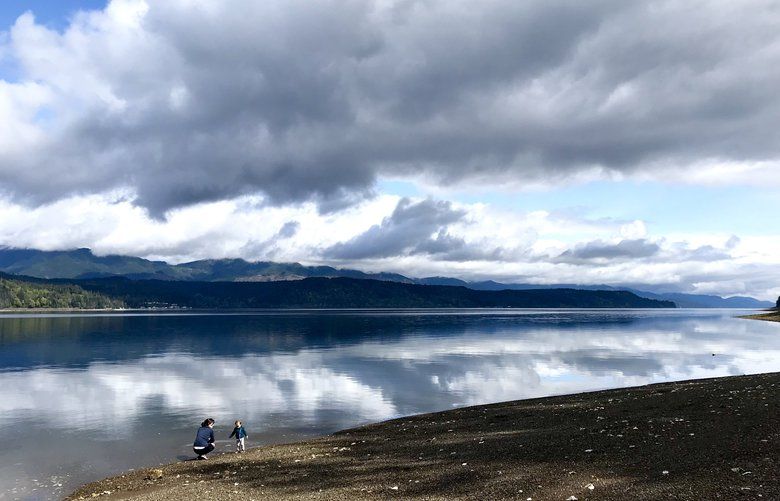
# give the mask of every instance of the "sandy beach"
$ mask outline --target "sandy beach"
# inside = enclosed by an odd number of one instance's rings
[[[94,498],[152,500],[197,499],[275,500],[288,499],[519,499],[523,500],[728,499],[780,499],[778,464],[780,448],[780,373],[679,382],[478,406],[403,418],[344,431],[306,442],[255,448],[243,454],[214,455],[208,461],[188,461],[129,473],[83,486],[67,499]]]

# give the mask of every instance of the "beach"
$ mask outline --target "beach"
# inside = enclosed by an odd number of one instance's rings
[[[767,313],[763,313],[759,314],[743,316],[739,318],[760,320],[776,322],[780,322],[780,311],[774,310]]]
[[[670,383],[477,406],[408,417],[352,429],[304,442],[255,448],[243,454],[212,455],[207,461],[187,461],[128,473],[82,486],[67,499],[126,499],[149,500],[197,499],[420,499],[624,500],[629,499],[780,499],[778,460],[780,449],[780,372]]]

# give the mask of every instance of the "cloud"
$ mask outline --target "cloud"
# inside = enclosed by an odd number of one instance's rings
[[[419,178],[438,185],[555,183],[563,179],[636,176],[708,183],[716,179],[779,181],[776,168],[780,151],[780,104],[775,97],[780,83],[780,13],[769,0],[750,0],[735,3],[662,0],[641,3],[607,0],[589,2],[488,0],[476,11],[465,1],[388,2],[275,0],[251,3],[229,0],[215,2],[114,0],[102,11],[81,12],[61,33],[36,22],[32,14],[23,14],[4,37],[0,51],[18,70],[18,80],[0,82],[0,187],[8,196],[35,206],[65,197],[119,189],[131,191],[137,203],[158,216],[173,208],[258,193],[275,206],[311,200],[326,214],[373,197],[375,180],[387,176]]]
[[[728,252],[728,246],[724,249],[711,245],[704,245],[693,248],[687,248],[684,243],[677,243],[672,245],[667,259],[671,258],[677,261],[698,261],[707,262],[727,260],[732,259],[732,255]]]
[[[403,254],[428,253],[440,253],[465,244],[462,240],[447,235],[445,230],[448,225],[459,221],[465,216],[465,212],[453,208],[450,202],[427,199],[419,202],[414,202],[408,198],[402,198],[391,215],[378,224],[345,242],[338,243],[323,250],[323,256],[335,259],[357,259],[391,257]],[[433,233],[437,233],[436,237],[432,238]]]
[[[439,200],[381,195],[336,213],[322,214],[313,203],[281,207],[266,204],[262,198],[247,196],[227,201],[203,203],[171,211],[165,221],[155,219],[120,194],[112,196],[78,196],[32,209],[0,199],[0,246],[55,250],[90,247],[99,255],[120,254],[178,263],[202,259],[237,258],[353,268],[371,272],[394,272],[413,277],[445,276],[478,281],[490,279],[508,283],[558,284],[562,283],[619,285],[661,291],[748,295],[774,301],[780,293],[780,259],[777,254],[780,236],[698,232],[670,234],[647,228],[647,237],[623,246],[626,221],[601,218],[589,219],[585,213],[526,211],[479,203],[464,204]],[[624,254],[615,258],[593,258],[595,254]],[[649,255],[653,245],[660,247],[654,254]],[[335,257],[339,254],[367,257]]]
[[[240,256],[249,260],[262,259],[270,255],[274,255],[278,254],[279,250],[278,244],[295,236],[300,227],[299,221],[287,221],[274,235],[267,239],[258,241],[251,238],[240,250]]]
[[[623,261],[631,261],[635,263],[684,263],[730,261],[736,257],[732,254],[741,242],[739,238],[732,235],[722,244],[712,244],[694,245],[686,241],[680,241],[668,242],[663,239],[655,241],[646,238],[626,239],[615,242],[597,240],[577,244],[554,258],[553,262],[583,265],[611,265]],[[625,234],[623,226],[620,233]],[[643,233],[645,233],[644,227],[642,223]]]
[[[565,262],[574,263],[600,260],[610,262],[614,262],[615,260],[645,258],[653,256],[659,252],[660,248],[658,244],[642,239],[634,239],[632,240],[621,240],[616,243],[605,242],[600,240],[593,241],[578,245],[574,248],[563,252],[556,260],[560,262]]]
[[[440,230],[435,237],[423,241],[412,250],[414,254],[427,254],[432,259],[449,262],[467,262],[478,261],[501,262],[517,261],[529,257],[526,249],[522,247],[508,247],[502,245],[494,239],[473,239],[468,241],[463,237],[451,235],[444,230]]]
[[[283,225],[277,233],[278,238],[290,238],[294,236],[298,231],[300,227],[300,223],[297,221],[288,221]]]

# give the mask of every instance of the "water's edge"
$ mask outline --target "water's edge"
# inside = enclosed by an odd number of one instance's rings
[[[83,499],[97,495],[108,498],[151,494],[154,500],[181,499],[206,489],[215,497],[294,499],[306,490],[319,488],[319,499],[341,498],[346,493],[355,498],[371,497],[373,490],[442,496],[454,499],[488,493],[504,483],[516,493],[517,486],[526,488],[522,497],[558,498],[560,489],[575,494],[597,491],[601,499],[622,499],[628,492],[640,498],[658,496],[658,488],[668,484],[669,492],[679,492],[684,485],[699,498],[753,489],[762,494],[763,483],[778,476],[773,464],[757,461],[738,485],[721,472],[729,468],[741,474],[742,468],[732,466],[746,451],[722,447],[722,435],[730,429],[751,431],[739,441],[759,459],[778,449],[778,445],[759,437],[770,436],[777,422],[776,412],[760,403],[780,398],[780,373],[686,380],[550,397],[493,403],[404,417],[349,429],[307,441],[253,448],[243,455],[222,454],[205,461],[181,462],[138,470],[83,485],[65,499]],[[594,410],[603,421],[595,427],[615,427],[616,420],[630,415],[617,426],[631,445],[627,446],[602,432],[591,431]],[[464,471],[478,472],[456,488],[445,481],[453,468]],[[721,412],[738,418],[716,422],[709,413],[716,402]],[[669,444],[650,455],[645,453],[656,439]],[[531,482],[519,479],[521,471],[527,477],[529,469],[536,475]],[[338,480],[316,480],[339,471]],[[572,471],[561,473],[558,463],[564,461]],[[621,484],[634,477],[630,492]],[[665,431],[660,435],[646,432],[656,427]],[[697,472],[695,482],[688,485],[692,470]],[[412,447],[421,461],[408,457]],[[744,405],[752,405],[757,411],[746,413]],[[518,422],[522,422],[523,434],[518,434]],[[732,395],[724,404],[721,394]],[[367,465],[375,458],[380,466]],[[630,450],[639,444],[641,453]],[[469,444],[465,449],[452,443]],[[275,465],[270,473],[266,464]]]

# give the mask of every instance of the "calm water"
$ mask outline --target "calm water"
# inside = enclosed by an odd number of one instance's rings
[[[241,417],[250,435],[249,445],[298,439],[378,420],[465,405],[682,379],[780,370],[780,324],[735,319],[736,310],[659,310],[573,311],[503,310],[494,312],[474,311],[320,312],[188,315],[0,315],[0,418],[4,429],[0,449],[0,499],[44,499],[60,497],[81,483],[135,467],[190,457],[194,432],[203,417],[215,417],[220,450],[233,446],[227,439],[233,420]]]

